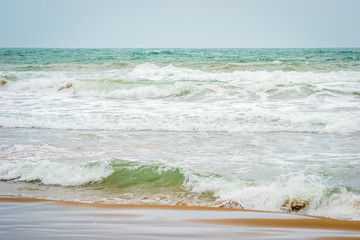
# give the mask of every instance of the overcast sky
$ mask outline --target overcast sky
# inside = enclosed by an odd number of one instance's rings
[[[0,0],[0,47],[116,47],[120,48],[133,47],[161,47],[165,48],[186,47],[204,48],[213,47],[225,48],[272,47],[360,47],[360,0]]]

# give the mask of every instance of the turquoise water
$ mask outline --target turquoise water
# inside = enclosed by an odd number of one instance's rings
[[[358,48],[352,49],[348,48],[320,49],[31,49],[0,49],[1,58],[0,62],[3,70],[56,70],[61,70],[67,67],[72,70],[79,70],[80,66],[89,70],[93,70],[97,68],[113,70],[113,69],[126,68],[126,66],[145,63],[168,64],[172,64],[176,66],[189,66],[194,65],[194,69],[215,70],[217,66],[221,70],[236,70],[237,68],[245,70],[273,70],[294,71],[317,70],[353,70],[357,71],[359,67],[360,51]],[[264,68],[264,65],[270,69]]]
[[[278,211],[289,211],[336,218],[359,219],[360,213],[360,65],[360,49],[0,49],[0,150],[0,194],[11,194],[77,201],[123,203],[168,204],[217,206]]]

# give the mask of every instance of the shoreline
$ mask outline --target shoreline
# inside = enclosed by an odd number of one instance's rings
[[[204,239],[272,239],[355,239],[360,240],[360,221],[339,220],[313,216],[287,213],[225,208],[186,206],[125,204],[88,203],[54,200],[6,195],[0,195],[0,210],[2,217],[0,221],[0,231],[4,239],[89,239],[152,239],[163,240]]]
[[[360,220],[345,220],[328,218],[324,217],[298,214],[293,213],[253,210],[216,207],[194,206],[160,205],[134,204],[119,204],[97,203],[92,203],[46,199],[29,197],[6,195],[0,195],[0,203],[11,203],[26,204],[31,203],[52,204],[70,209],[81,209],[104,210],[121,210],[128,211],[151,210],[178,211],[203,212],[221,212],[240,213],[239,218],[225,218],[211,219],[201,218],[185,219],[181,221],[192,223],[226,225],[271,228],[294,228],[317,229],[353,231],[360,232]],[[93,216],[103,216],[114,217],[119,216],[126,217],[126,216],[130,217],[137,214],[96,214]],[[247,213],[252,214],[259,214],[266,217],[254,218],[242,218],[242,215]]]
[[[234,212],[232,211],[249,212],[267,212],[267,211],[240,209],[220,207],[195,206],[179,205],[169,205],[147,204],[122,204],[102,203],[94,202],[96,203],[81,202],[62,200],[57,200],[41,198],[20,196],[6,195],[0,195],[0,202],[13,202],[22,203],[43,202],[47,202],[52,203],[69,206],[83,207],[111,209],[151,209],[172,210],[205,211],[229,211]],[[270,213],[278,213],[274,212],[268,211]],[[283,213],[286,214],[292,214],[290,213]]]

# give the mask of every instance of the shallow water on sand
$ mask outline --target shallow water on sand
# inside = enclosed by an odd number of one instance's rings
[[[62,239],[66,238],[77,239],[118,239],[120,235],[122,239],[182,239],[186,238],[195,239],[237,239],[241,238],[248,239],[314,239],[328,237],[343,239],[347,237],[358,238],[360,234],[357,228],[359,222],[340,221],[297,215],[269,212],[235,211],[226,211],[226,209],[194,208],[178,207],[168,208],[164,206],[151,207],[147,205],[126,206],[122,205],[94,204],[83,204],[59,201],[55,202],[38,199],[6,197],[0,195],[0,210],[2,214],[0,221],[0,230],[4,238],[23,239],[25,235],[27,239]]]

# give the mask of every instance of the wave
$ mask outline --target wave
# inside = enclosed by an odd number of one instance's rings
[[[73,104],[68,102],[63,103],[55,99],[58,105],[53,104],[51,112],[35,112],[30,108],[21,112],[15,111],[0,115],[0,126],[8,128],[33,128],[93,130],[132,131],[161,131],[184,132],[296,132],[319,133],[354,134],[360,133],[360,117],[355,113],[341,112],[309,112],[305,114],[301,111],[276,111],[254,106],[239,106],[242,108],[234,108],[226,109],[227,105],[212,105],[205,107],[201,104],[190,103],[186,104],[177,104],[157,103],[155,111],[146,102],[134,104],[124,104],[112,103],[110,112],[95,111],[85,105],[85,110],[81,112],[77,110],[80,106],[77,101]],[[98,103],[98,108],[103,109],[110,106],[106,101],[104,106]],[[63,110],[66,103],[67,110]]]
[[[238,70],[232,71],[210,71],[200,70],[198,66],[197,69],[178,67],[171,65],[161,66],[151,63],[144,63],[138,65],[123,76],[127,79],[135,80],[144,79],[154,81],[159,81],[163,80],[170,81],[188,80],[207,81],[216,80],[221,81],[225,81],[229,83],[233,83],[246,81],[259,82],[270,82],[274,81],[279,82],[308,82],[308,83],[325,81],[359,81],[360,73],[359,71],[341,71],[319,72],[309,71],[305,72],[293,71],[285,72],[287,71],[245,71],[247,70],[239,71]],[[277,62],[273,62],[270,64],[278,64]]]
[[[81,165],[65,165],[60,163],[48,161],[34,162],[18,162],[14,163],[10,162],[3,165],[0,171],[0,179],[4,181],[25,181],[29,182],[36,181],[46,185],[74,186],[78,186],[90,184],[104,184],[110,187],[116,187],[121,188],[142,183],[159,181],[160,185],[182,184],[184,177],[177,168],[173,170],[162,166],[156,166],[144,165],[134,162],[116,160],[103,162],[92,162]]]
[[[0,179],[3,181],[25,181],[29,182],[33,181],[37,181],[43,184],[48,185],[74,186],[86,184],[99,181],[104,178],[109,176],[113,171],[110,165],[106,163],[92,163],[84,165],[66,165],[54,162],[46,161],[42,161],[40,162],[22,162],[2,164],[0,171]]]
[[[181,94],[184,88],[191,89],[197,92],[219,94],[231,97],[235,95],[243,97],[248,97],[254,95],[277,98],[306,97],[313,95],[329,96],[334,95],[353,95],[360,96],[357,90],[360,79],[360,72],[352,71],[314,72],[254,71],[234,71],[228,72],[220,71],[212,72],[195,69],[176,67],[172,65],[160,66],[146,62],[128,70],[83,73],[41,72],[8,72],[0,74],[0,78],[7,81],[6,86],[2,86],[0,90],[9,92],[20,91],[42,91],[60,94],[67,84],[71,84],[72,88],[66,89],[75,96],[85,96],[115,98],[151,98],[166,97]],[[209,94],[203,94],[204,98]]]
[[[359,90],[360,72],[352,71],[313,72],[251,71],[214,72],[168,65],[163,66],[150,63],[143,63],[126,70],[69,73],[55,72],[0,72],[0,78],[5,80],[0,89],[4,104],[0,107],[5,113],[0,115],[0,127],[12,127],[66,129],[165,131],[270,132],[292,132],[337,133],[346,134],[360,132],[359,104],[360,94]]]
[[[159,50],[148,50],[144,52],[147,54],[151,54],[155,55],[162,54],[173,54],[174,52],[174,50],[161,50],[157,49]]]
[[[118,80],[109,80],[107,79],[102,81],[94,80],[88,80],[76,81],[76,83],[72,85],[74,89],[74,95],[81,97],[109,98],[112,99],[139,99],[156,98],[179,97],[189,94],[192,90],[196,91],[194,85],[185,82],[165,83],[159,83],[137,82]]]
[[[256,182],[236,177],[207,173],[198,173],[190,170],[161,165],[150,165],[121,160],[114,160],[105,162],[92,162],[80,165],[67,165],[55,162],[46,161],[34,162],[1,162],[0,180],[14,182],[37,182],[43,185],[56,185],[66,187],[80,187],[101,189],[106,193],[120,190],[135,197],[135,193],[145,196],[149,196],[161,194],[173,198],[182,198],[180,203],[188,205],[197,205],[278,211],[293,212],[337,218],[360,219],[360,195],[339,186],[334,186],[330,184],[322,177],[315,174],[306,174],[302,172],[285,172],[272,182]],[[153,199],[155,204],[165,204],[159,199]],[[178,203],[180,199],[172,199],[171,205]]]

